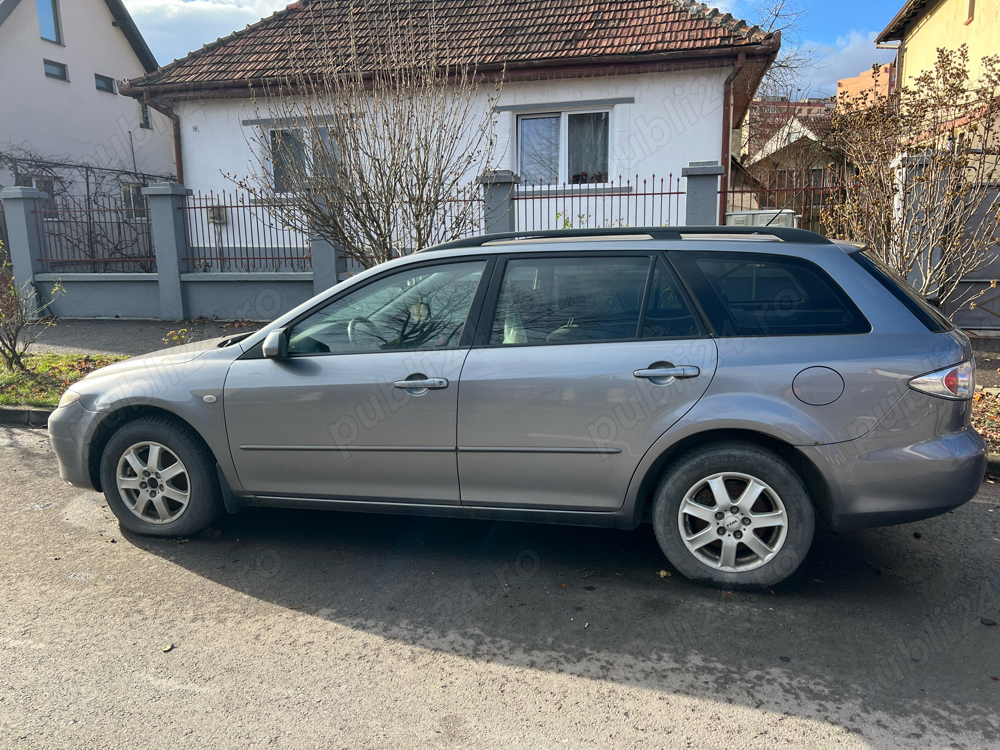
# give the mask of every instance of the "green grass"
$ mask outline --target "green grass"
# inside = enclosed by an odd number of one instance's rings
[[[9,370],[0,365],[0,405],[14,406],[55,407],[64,391],[74,382],[95,370],[126,358],[118,355],[46,354],[28,354],[24,359],[28,372],[24,373]]]

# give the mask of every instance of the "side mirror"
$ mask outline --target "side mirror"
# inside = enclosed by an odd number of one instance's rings
[[[265,358],[270,358],[275,359],[287,357],[288,341],[286,334],[286,329],[282,328],[271,331],[268,333],[262,345],[262,353]]]

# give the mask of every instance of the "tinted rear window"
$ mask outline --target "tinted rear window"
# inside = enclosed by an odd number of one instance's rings
[[[940,311],[925,300],[909,285],[887,266],[866,252],[859,252],[851,255],[853,259],[895,297],[919,320],[932,332],[944,332],[950,330],[955,327]]]
[[[692,289],[717,334],[739,336],[770,336],[868,333],[871,326],[857,307],[827,273],[811,262],[791,257],[765,254],[676,251],[669,256]]]

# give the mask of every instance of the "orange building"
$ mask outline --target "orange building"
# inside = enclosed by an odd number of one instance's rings
[[[838,80],[837,85],[837,96],[838,102],[847,97],[854,98],[862,95],[866,92],[876,90],[876,79],[872,69],[868,69],[857,76]],[[896,87],[896,66],[894,61],[880,65],[878,71],[877,94],[881,96],[885,96]]]

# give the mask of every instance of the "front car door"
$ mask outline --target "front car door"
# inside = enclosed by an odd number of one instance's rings
[[[389,272],[322,305],[288,327],[288,356],[278,359],[246,357],[234,363],[226,379],[224,398],[227,429],[235,465],[244,489],[255,495],[424,502],[458,504],[459,494],[455,457],[458,379],[474,333],[465,325],[490,262],[484,258],[465,259],[413,265]]]
[[[694,405],[708,387],[716,367],[718,351],[660,253],[513,255],[503,258],[492,283],[476,345],[467,358],[462,372],[458,421],[458,459],[462,505],[608,511],[621,508],[632,473],[649,447]]]

